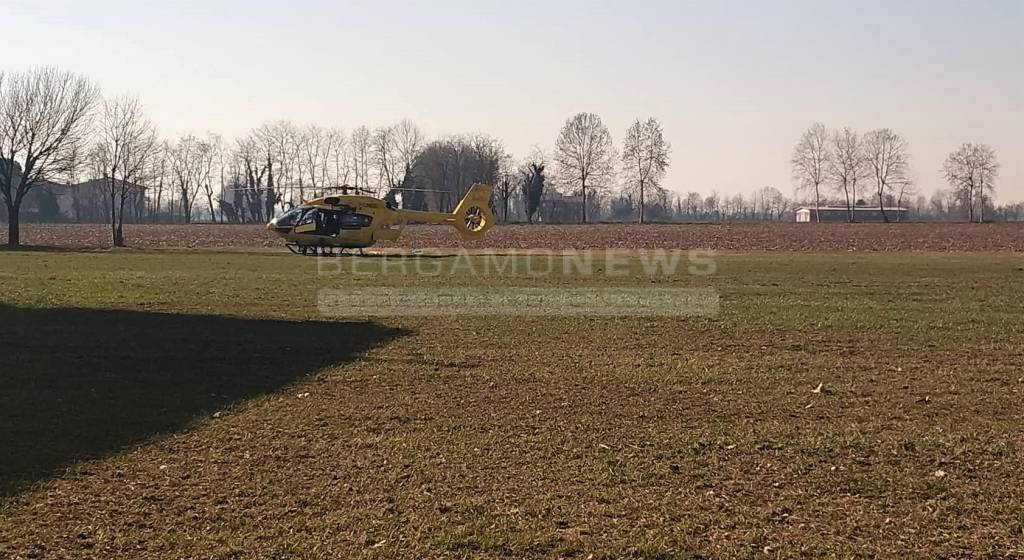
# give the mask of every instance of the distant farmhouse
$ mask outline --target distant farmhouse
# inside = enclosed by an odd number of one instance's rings
[[[63,185],[47,182],[37,184],[26,196],[22,204],[21,216],[22,222],[61,223],[106,223],[110,221],[110,195],[109,184],[106,179],[96,179],[72,185]],[[144,188],[130,183],[128,191],[129,195],[125,205],[125,221],[129,223],[144,221],[146,209],[145,205]],[[6,221],[6,207],[0,204],[0,221]]]
[[[66,185],[45,181],[36,184],[24,198],[21,208],[21,221],[26,222],[53,222],[105,223],[110,221],[110,187],[107,179],[95,179],[71,185]],[[125,206],[125,222],[141,222],[145,215],[145,188],[135,184],[129,184],[127,200]],[[0,204],[0,221],[8,221],[6,205]],[[19,179],[21,172],[20,166],[15,163],[15,182]]]
[[[538,221],[554,223],[573,223],[579,221],[583,212],[583,198],[579,195],[569,195],[554,191],[545,194],[537,213]]]
[[[819,221],[818,215],[821,223],[831,223],[850,222],[850,211],[846,206],[822,206],[817,208],[804,206],[796,209],[795,214],[795,222],[800,223],[814,223]],[[887,217],[889,222],[903,222],[908,220],[909,212],[907,208],[901,207],[884,207],[884,217],[880,207],[862,206],[854,206],[854,221],[862,223],[880,223],[885,222]]]

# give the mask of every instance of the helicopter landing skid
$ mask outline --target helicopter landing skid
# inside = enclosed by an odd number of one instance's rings
[[[358,253],[345,253],[346,249],[342,247],[336,252],[335,247],[329,246],[306,245],[292,244],[286,244],[286,246],[293,254],[305,256],[322,257],[339,257],[366,256],[362,248],[357,249]]]

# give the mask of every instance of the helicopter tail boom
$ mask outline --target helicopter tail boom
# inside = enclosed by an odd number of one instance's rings
[[[424,212],[419,211],[403,210],[398,211],[399,217],[404,221],[451,225],[457,229],[465,240],[481,238],[496,220],[490,208],[490,201],[493,191],[491,186],[479,183],[473,185],[452,213]]]

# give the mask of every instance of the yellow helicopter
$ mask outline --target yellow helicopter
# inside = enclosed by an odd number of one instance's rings
[[[493,191],[491,186],[477,183],[473,185],[452,213],[406,210],[373,196],[346,194],[351,191],[364,192],[353,187],[341,187],[342,195],[324,197],[305,202],[286,211],[268,223],[267,228],[285,240],[288,248],[295,254],[319,256],[333,256],[338,248],[343,255],[346,249],[364,249],[380,241],[395,241],[408,223],[444,224],[453,226],[466,241],[481,238],[496,220],[489,206]]]

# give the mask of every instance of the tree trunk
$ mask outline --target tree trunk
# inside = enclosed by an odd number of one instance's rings
[[[69,186],[72,190],[72,195],[73,209],[75,216],[75,223],[81,223],[81,210],[80,193],[78,187],[73,185]]]
[[[116,227],[114,231],[114,245],[117,247],[124,247],[125,245],[123,231],[123,227],[125,208],[125,200],[128,194],[125,189],[128,179],[126,178],[122,180],[119,206],[116,223]]]
[[[585,180],[581,182],[582,202],[582,223],[585,224],[587,223],[587,206],[586,187]]]
[[[20,204],[13,204],[9,201],[7,201],[8,217],[8,241],[7,246],[11,249],[17,249],[20,245]]]
[[[116,247],[120,246],[119,241],[117,228],[116,195],[115,191],[116,185],[112,170],[109,180],[110,202],[110,213],[112,240],[112,245]]]
[[[844,191],[846,198],[847,207],[849,218],[849,222],[852,223],[854,222],[854,210],[852,202],[851,204],[850,190],[846,181],[844,179],[843,185]]]
[[[116,226],[114,232],[114,244],[118,247],[124,247],[125,243],[123,231],[123,227],[125,212],[125,197],[127,193],[122,192],[117,215]]]
[[[639,213],[639,223],[642,224],[644,223],[645,192],[643,181],[640,181],[640,190]]]
[[[884,202],[883,195],[884,187],[883,190],[878,192],[879,208],[882,216],[885,223],[889,223],[889,220],[884,208]]]
[[[969,188],[967,200],[968,210],[969,222],[974,222],[974,199],[973,195],[974,189],[973,185],[969,185]]]
[[[856,180],[852,184],[852,196],[851,219],[851,223],[856,223],[856,206],[857,202],[856,187]]]
[[[818,184],[815,184],[815,215],[816,223],[820,224],[820,188]]]
[[[261,222],[272,219],[276,202],[273,162],[268,159],[267,166],[267,185],[266,198],[264,202],[265,206],[265,213],[266,219],[260,218]],[[391,184],[389,178],[389,185]]]

